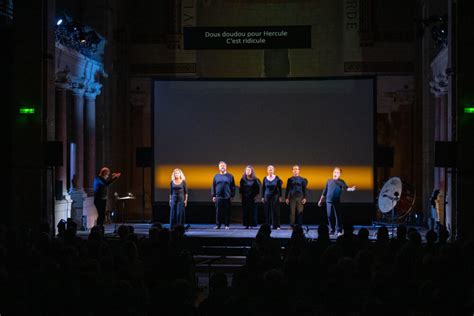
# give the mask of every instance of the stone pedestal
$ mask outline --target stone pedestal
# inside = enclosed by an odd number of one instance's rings
[[[94,199],[93,196],[89,196],[85,198],[84,203],[84,214],[87,218],[87,229],[89,229],[96,225],[98,214],[93,202]]]
[[[64,199],[59,200],[55,200],[55,223],[53,223],[54,227],[57,232],[57,227],[56,227],[60,220],[67,220],[67,218],[71,217],[71,210],[72,200],[69,194],[65,194]]]
[[[71,211],[71,216],[70,216],[78,226],[78,230],[85,230],[88,228],[83,225],[84,205],[84,202],[87,196],[83,190],[77,190],[73,189],[69,192],[72,200]]]

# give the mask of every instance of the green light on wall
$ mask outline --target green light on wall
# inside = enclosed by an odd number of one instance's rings
[[[27,107],[20,107],[19,110],[19,114],[24,115],[30,115],[35,114],[35,108]]]
[[[474,114],[474,107],[472,106],[468,106],[470,107],[465,107],[464,109],[464,113],[469,114]]]

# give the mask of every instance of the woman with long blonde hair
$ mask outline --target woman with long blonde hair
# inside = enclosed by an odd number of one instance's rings
[[[170,191],[169,199],[170,211],[170,229],[177,225],[184,225],[185,221],[185,208],[187,205],[188,196],[188,192],[184,174],[181,169],[175,168],[171,174]]]

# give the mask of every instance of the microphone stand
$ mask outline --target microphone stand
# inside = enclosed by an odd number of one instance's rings
[[[394,236],[394,226],[395,210],[396,202],[395,204],[392,208],[391,213],[392,213],[391,224],[391,233],[392,239]],[[398,192],[395,192],[394,197],[389,197],[391,196],[384,195],[384,197],[386,197],[393,201],[398,202],[400,198]]]
[[[116,217],[117,211],[117,201],[119,196],[117,192],[115,192],[114,195],[114,217],[113,215],[114,219],[114,234],[117,234],[118,230],[117,232],[117,221]]]

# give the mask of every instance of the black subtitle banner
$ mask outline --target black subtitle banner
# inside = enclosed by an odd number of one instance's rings
[[[233,27],[184,27],[183,32],[184,49],[191,50],[218,49],[271,49],[294,48],[311,48],[311,25],[302,25],[298,26],[255,26]]]

